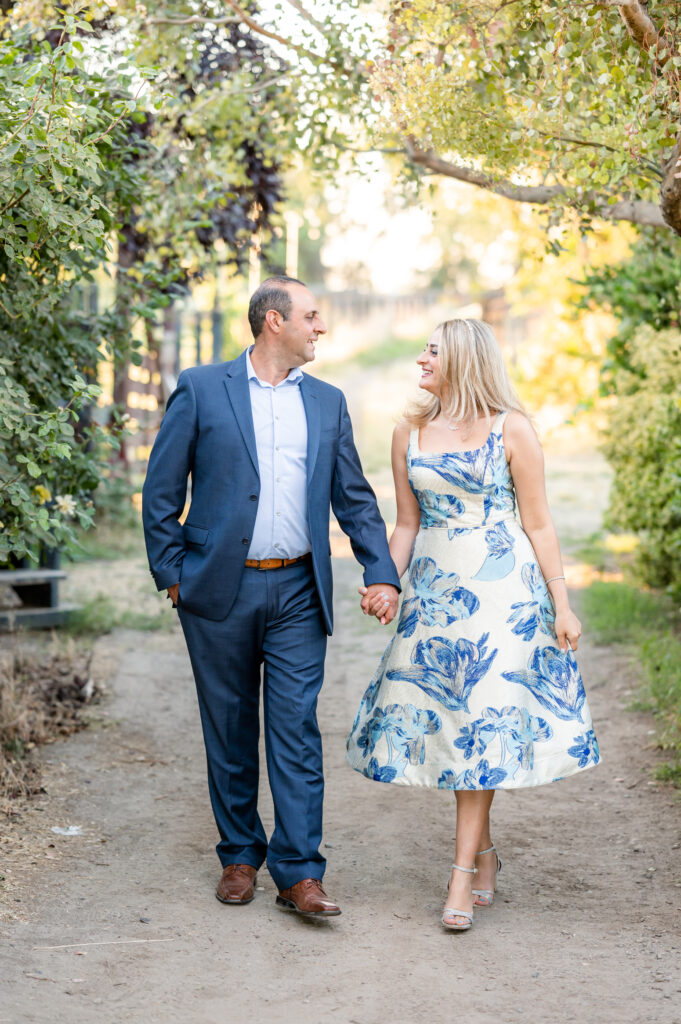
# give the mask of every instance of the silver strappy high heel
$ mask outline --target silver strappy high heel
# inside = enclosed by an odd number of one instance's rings
[[[479,851],[475,857],[494,852],[496,856],[497,866],[495,870],[493,888],[492,890],[471,889],[474,896],[474,906],[485,907],[490,907],[493,903],[496,890],[496,877],[502,866],[502,862],[497,853],[496,848],[493,844],[491,847],[483,851]]]
[[[445,906],[441,920],[442,926],[449,930],[463,931],[471,928],[473,920],[473,912],[465,911]],[[478,871],[476,867],[470,868],[462,867],[454,863],[451,869],[475,875]],[[456,923],[450,919],[456,917],[466,919],[466,923]]]

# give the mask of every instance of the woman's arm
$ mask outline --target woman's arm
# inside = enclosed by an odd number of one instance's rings
[[[407,462],[407,454],[411,425],[403,420],[396,427],[393,433],[391,456],[397,507],[396,524],[389,542],[390,552],[400,577],[404,574],[409,565],[414,542],[420,526],[420,512],[417,500],[409,484]]]
[[[395,428],[392,441],[391,456],[397,506],[396,524],[389,542],[390,553],[400,578],[409,566],[414,541],[420,525],[420,512],[417,500],[409,484],[407,462],[407,453],[411,426],[405,421],[401,421]],[[375,614],[380,605],[381,595],[376,595],[368,602],[362,601],[363,610],[368,614]],[[364,594],[367,588],[360,588],[360,593]]]
[[[564,574],[559,543],[546,498],[543,453],[538,439],[528,419],[521,413],[513,411],[508,416],[504,425],[504,443],[515,489],[522,526],[532,545],[545,581]],[[560,649],[566,651],[568,640],[572,649],[576,650],[581,632],[581,624],[570,608],[565,579],[554,579],[548,585],[556,612],[556,633]]]

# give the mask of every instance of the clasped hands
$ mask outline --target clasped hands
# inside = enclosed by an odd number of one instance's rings
[[[360,587],[358,591],[362,596],[361,605],[362,610],[365,615],[375,615],[382,625],[390,623],[397,613],[399,593],[396,587],[386,584],[372,584],[367,587]]]

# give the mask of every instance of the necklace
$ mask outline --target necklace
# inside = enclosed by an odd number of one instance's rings
[[[462,425],[461,422],[454,423],[448,418],[443,416],[446,422],[448,429],[452,431],[456,431],[460,429]]]

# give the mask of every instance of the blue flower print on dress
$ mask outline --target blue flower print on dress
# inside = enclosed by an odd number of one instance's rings
[[[410,572],[410,591],[413,595],[403,601],[397,632],[408,638],[413,635],[418,623],[430,627],[438,626],[445,627],[455,621],[470,618],[479,607],[479,600],[471,591],[457,585],[460,578],[457,573],[445,573],[439,570],[434,560],[428,556],[414,559]]]
[[[491,462],[491,480],[490,485],[483,501],[484,513],[484,522],[486,522],[492,508],[498,511],[514,511],[516,506],[514,489],[510,471],[506,457],[501,435],[493,435],[497,442],[494,449],[494,456]]]
[[[504,522],[500,522],[485,532],[484,538],[489,552],[480,569],[472,578],[483,581],[492,581],[502,579],[511,573],[515,565],[515,556],[513,552],[515,541]]]
[[[527,669],[519,671],[503,672],[502,676],[512,682],[518,683],[528,688],[540,704],[559,718],[563,720],[577,719],[583,721],[581,710],[585,701],[585,693],[576,660],[570,649],[565,653],[552,646],[535,648],[529,660]]]
[[[534,743],[549,740],[553,735],[553,731],[548,723],[542,718],[533,716],[523,707],[507,706],[500,709],[489,707],[484,710],[480,718],[460,730],[459,736],[454,742],[454,746],[464,751],[464,758],[468,760],[475,754],[484,754],[493,743],[499,744],[499,752],[495,759],[497,767],[503,768],[508,776],[514,778],[519,768],[531,771],[534,761]]]
[[[548,636],[555,636],[555,612],[543,577],[537,563],[528,562],[523,565],[521,572],[522,581],[531,594],[531,601],[516,602],[511,605],[511,614],[507,620],[512,627],[512,632],[530,642],[538,631]]]
[[[411,466],[428,468],[439,475],[449,484],[470,494],[483,494],[484,526],[492,510],[505,511],[515,509],[515,500],[512,480],[505,455],[501,433],[492,432],[483,447],[471,451],[444,453],[439,453],[435,459],[432,453],[414,457],[411,461]]]
[[[450,494],[441,494],[430,489],[418,490],[412,488],[419,504],[420,514],[420,526],[425,527],[444,527],[449,519],[453,519],[461,515],[464,511],[464,504],[457,496]]]
[[[409,763],[416,765],[425,763],[425,755],[426,751],[425,740],[426,736],[436,733],[441,729],[441,720],[437,713],[428,709],[417,709],[413,704],[407,704],[402,707],[395,705],[388,710],[394,712],[402,711],[401,724],[394,740],[396,746],[400,745]]]
[[[395,768],[389,765],[384,766],[380,766],[376,758],[372,757],[368,763],[366,769],[365,774],[374,781],[391,782],[396,778],[397,772]]]
[[[490,634],[485,632],[477,643],[462,637],[453,642],[445,637],[437,636],[417,643],[411,654],[412,668],[391,669],[386,672],[387,679],[403,680],[414,684],[451,711],[468,710],[468,699],[473,688],[488,671],[497,653],[496,648],[488,654],[486,644]]]
[[[441,773],[437,784],[439,789],[462,790],[487,790],[496,788],[507,778],[507,772],[501,768],[491,768],[486,759],[482,759],[475,767],[458,774],[451,769],[447,769]]]
[[[488,744],[494,735],[494,728],[482,718],[475,721],[469,726],[465,726],[460,729],[459,737],[454,742],[454,746],[464,751],[464,759],[468,760],[475,754],[483,754],[486,750]]]
[[[600,758],[599,746],[593,729],[589,729],[587,733],[574,737],[574,745],[568,748],[568,754],[578,760],[578,764],[580,768],[584,768],[590,763],[595,765],[599,762]]]
[[[384,735],[388,735],[388,742],[390,746],[390,735],[400,730],[401,726],[401,717],[399,713],[403,710],[400,705],[393,705],[386,708],[374,707],[371,716],[364,724],[357,738],[357,745],[365,755],[373,753],[376,745]]]
[[[470,494],[480,494],[484,492],[487,469],[493,454],[492,435],[484,445],[475,451],[463,452],[438,453],[435,459],[433,453],[414,457],[411,461],[413,467],[422,467],[432,470],[454,487],[462,490]]]
[[[373,754],[378,743],[384,738],[387,750],[387,762],[381,765],[376,757],[372,757],[367,766],[366,774],[378,781],[393,781],[398,775],[403,776],[407,764],[424,765],[426,752],[425,739],[441,729],[441,721],[436,712],[428,709],[420,709],[409,703],[405,705],[394,704],[383,709],[379,707],[374,708],[370,719],[365,724],[357,738],[357,745],[364,755]]]
[[[354,734],[358,727],[363,711],[371,709],[375,702],[393,646],[395,642],[395,636],[389,642],[385,650],[375,674],[364,694],[354,720],[350,735]]]

